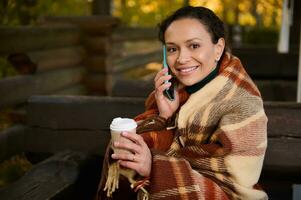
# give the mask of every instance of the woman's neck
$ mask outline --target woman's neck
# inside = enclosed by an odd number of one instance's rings
[[[190,86],[186,86],[185,89],[189,94],[195,93],[197,91],[202,88],[208,83],[212,80],[218,75],[219,69],[219,64],[217,64],[217,66],[204,78],[200,81]]]

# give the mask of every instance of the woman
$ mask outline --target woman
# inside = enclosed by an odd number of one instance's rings
[[[258,189],[256,185],[260,175],[267,143],[267,118],[263,109],[263,104],[259,91],[244,69],[239,59],[227,52],[223,22],[209,9],[202,7],[194,7],[188,6],[178,10],[160,24],[159,40],[167,47],[167,61],[172,75],[166,75],[168,70],[164,69],[157,73],[154,81],[155,91],[151,93],[146,102],[146,112],[136,117],[136,120],[140,122],[137,131],[141,135],[122,134],[131,142],[117,142],[112,145],[129,150],[132,154],[111,154],[111,158],[115,160],[124,168],[134,170],[142,180],[140,186],[147,190],[151,199],[267,199],[266,193]],[[164,95],[164,90],[171,88],[171,82],[176,83],[175,100],[171,101]]]

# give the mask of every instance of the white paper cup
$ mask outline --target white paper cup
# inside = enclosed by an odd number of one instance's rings
[[[134,134],[136,134],[136,130],[137,124],[133,119],[127,118],[123,118],[119,117],[113,119],[110,125],[110,129],[111,133],[112,142],[117,141],[126,141],[126,139],[122,140],[122,138],[120,138],[120,134],[123,132],[128,132]],[[117,153],[128,153],[128,151],[121,149],[120,149],[113,147],[114,152]]]

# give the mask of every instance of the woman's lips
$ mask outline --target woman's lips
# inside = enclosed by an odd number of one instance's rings
[[[199,67],[197,66],[192,66],[194,67],[189,67],[178,69],[176,70],[178,71],[180,75],[187,75],[192,73]]]

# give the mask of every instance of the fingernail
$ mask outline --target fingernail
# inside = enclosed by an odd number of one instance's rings
[[[126,132],[122,132],[123,137],[124,136],[127,136],[128,133]]]
[[[116,155],[114,154],[111,155],[112,158],[116,158]]]

